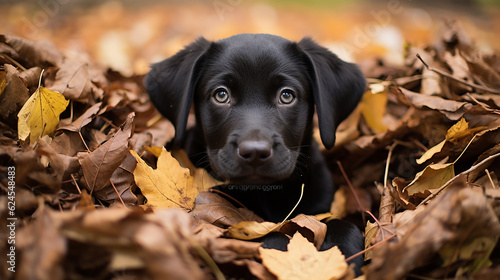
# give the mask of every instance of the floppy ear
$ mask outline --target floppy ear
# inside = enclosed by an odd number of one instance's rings
[[[175,127],[176,131],[174,141],[174,147],[178,147],[184,138],[187,121],[194,94],[201,62],[204,54],[211,44],[211,43],[202,37],[195,41],[173,56],[158,63],[152,65],[150,72],[145,77],[144,83],[152,102],[155,106],[166,118],[170,120]]]
[[[335,132],[338,125],[354,110],[361,98],[365,90],[366,85],[366,81],[358,67],[354,64],[345,62],[332,53],[327,49],[319,45],[309,38],[304,38],[298,44],[299,48],[306,54],[306,61],[309,67],[309,75],[312,87],[314,100],[318,117],[320,133],[323,144],[328,149],[333,147],[335,140]]]

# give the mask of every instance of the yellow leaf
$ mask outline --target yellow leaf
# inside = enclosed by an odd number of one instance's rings
[[[446,140],[452,140],[454,137],[455,139],[463,136],[467,134],[467,131],[469,127],[467,121],[463,118],[462,118],[447,131]]]
[[[181,166],[188,168],[190,170],[190,174],[194,176],[194,183],[199,192],[208,190],[215,186],[224,184],[224,182],[219,181],[216,179],[203,168],[196,168],[189,158],[187,154],[184,150],[181,149],[177,150],[172,150],[172,156],[179,162]]]
[[[365,229],[365,249],[369,248],[372,244],[371,243],[372,239],[376,237],[376,236],[379,231],[379,227],[377,223],[373,223],[369,221],[368,220]],[[373,255],[373,250],[369,250],[364,254],[365,261],[371,259]]]
[[[467,121],[463,117],[458,122],[451,127],[447,132],[445,140],[444,140],[427,151],[418,159],[415,161],[419,164],[421,164],[432,158],[435,154],[441,152],[442,149],[447,142],[451,142],[455,144],[461,141],[461,145],[463,146],[473,137],[474,133],[478,132],[478,131],[486,129],[486,127],[478,127],[469,129]]]
[[[184,150],[172,150],[172,156],[178,161],[180,165],[189,169],[191,174],[194,178],[194,184],[199,192],[206,191],[215,186],[224,184],[224,182],[219,181],[215,178],[203,168],[197,168],[193,165],[188,156]],[[155,146],[145,147],[145,149],[153,154],[154,156],[159,157],[162,151],[163,147]]]
[[[0,71],[0,97],[3,92],[6,86],[6,72],[4,71]]]
[[[369,89],[363,96],[361,104],[362,104],[362,113],[368,125],[377,133],[379,133],[387,131],[387,126],[383,122],[383,118],[386,112],[387,96],[386,84],[383,81],[382,83],[370,84]]]
[[[231,237],[242,240],[251,240],[256,239],[262,237],[266,235],[272,231],[277,228],[277,224],[270,222],[245,221],[244,221],[230,227],[229,228],[227,233],[229,237]]]
[[[201,192],[202,191],[207,191],[212,187],[224,184],[225,183],[216,179],[209,173],[205,169],[201,168],[197,168],[195,169],[194,180],[196,188]]]
[[[156,146],[149,146],[144,148],[146,149],[146,150],[150,152],[155,156],[158,157],[161,155],[163,148],[164,147]]]
[[[421,172],[417,173],[413,181],[402,190],[407,191],[410,196],[419,193],[424,194],[428,190],[438,189],[455,176],[454,163],[436,163],[428,166]]]
[[[137,161],[137,165],[134,171],[134,178],[141,191],[148,201],[146,205],[152,206],[160,209],[173,207],[191,211],[194,206],[194,200],[198,192],[194,184],[194,180],[187,168],[182,168],[177,161],[172,157],[170,153],[163,148],[157,163],[157,169],[153,169],[145,163],[135,151],[130,151]]]
[[[415,161],[419,164],[421,164],[425,162],[434,156],[435,154],[440,152],[444,146],[446,142],[446,140],[444,140],[438,144],[434,146],[428,150],[419,158]]]
[[[69,103],[69,100],[66,100],[63,95],[58,92],[52,91],[46,88],[39,86],[30,98],[26,102],[19,112],[18,115],[18,133],[20,141],[25,141],[29,135],[30,145],[34,145],[37,139],[53,132],[59,123],[59,115],[65,110]]]
[[[293,280],[311,279],[318,280],[328,280],[339,279],[345,276],[349,271],[345,258],[336,246],[326,251],[319,252],[312,243],[311,243],[297,231],[288,245],[288,251],[284,252],[280,250],[259,248],[259,252],[261,256],[263,265],[280,280],[288,279]]]

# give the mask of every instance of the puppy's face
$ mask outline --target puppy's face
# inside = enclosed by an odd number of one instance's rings
[[[314,104],[304,56],[297,51],[297,45],[284,39],[278,40],[273,37],[257,40],[246,37],[233,37],[214,43],[207,52],[203,61],[195,94],[195,105],[197,120],[204,135],[210,164],[215,172],[222,178],[237,183],[255,183],[260,184],[269,183],[289,177],[295,169],[302,145],[310,143],[311,127]]]
[[[307,167],[307,160],[300,161],[302,155],[307,158],[304,148],[311,144],[312,116],[315,108],[322,141],[326,148],[333,148],[336,127],[355,108],[365,89],[365,80],[356,65],[344,62],[335,55],[308,38],[296,43],[277,36],[261,34],[242,34],[214,42],[200,38],[175,55],[154,65],[146,77],[145,84],[152,101],[161,113],[177,127],[173,147],[181,147],[184,140],[186,124],[190,109],[194,101],[198,128],[202,133],[210,163],[214,171],[223,179],[235,182],[262,184],[274,182],[290,176],[295,169]]]

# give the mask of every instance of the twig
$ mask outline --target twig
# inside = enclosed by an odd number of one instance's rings
[[[74,175],[75,174],[71,174],[72,179],[75,185],[75,186],[77,189],[80,195],[82,193],[80,187],[79,189],[78,183],[77,183],[75,178]]]
[[[0,57],[5,59],[9,61],[10,64],[14,64],[15,65],[23,71],[28,70],[19,63],[9,56],[4,54],[0,54]]]
[[[356,192],[344,169],[340,161],[337,161],[337,163],[348,185],[356,200],[360,210],[362,214],[363,224],[367,224],[366,223],[365,211],[368,211],[364,209]]]
[[[91,152],[88,146],[85,141],[81,132],[82,131],[78,131],[79,137],[80,135],[81,140],[84,145],[86,149],[89,153]]]
[[[384,243],[393,238],[397,236],[397,234],[394,234],[388,237],[389,238],[384,239],[377,243],[357,253],[353,255],[348,258],[346,258],[346,262],[348,262],[360,256],[369,251],[375,249],[373,248],[377,247],[383,243]]]
[[[119,199],[123,206],[125,206],[125,204],[121,197],[121,196],[114,184],[110,179],[109,181],[111,184],[113,188],[117,194]]]
[[[438,69],[433,68],[433,67],[428,65],[421,57],[419,54],[416,54],[417,58],[422,62],[427,69],[438,74],[456,81],[474,88],[493,93],[500,94],[500,90],[497,90],[489,87],[478,85],[477,84],[468,82],[462,79],[456,77],[448,73]]]
[[[388,156],[387,157],[385,169],[384,176],[384,187],[387,187],[388,185],[387,183],[388,179],[388,175],[390,163],[393,151],[398,144],[398,142],[394,142],[389,148]]]
[[[485,171],[489,179],[493,189],[496,189],[496,187],[492,179],[492,178],[488,169],[485,169]]]

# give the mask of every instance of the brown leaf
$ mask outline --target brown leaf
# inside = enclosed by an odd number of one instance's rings
[[[96,103],[87,110],[74,121],[71,124],[58,127],[58,130],[66,130],[74,132],[80,132],[82,128],[91,122],[94,117],[98,112],[102,104],[103,103]]]
[[[78,133],[63,131],[56,131],[55,135],[50,145],[57,153],[62,154],[73,157],[79,152],[87,150],[79,134]]]
[[[32,223],[27,226],[20,229],[16,238],[18,250],[22,250],[23,254],[20,255],[19,266],[17,270],[17,277],[20,279],[39,279],[43,280],[56,279],[65,279],[64,272],[62,264],[67,250],[65,241],[59,229],[60,225],[60,220],[53,216],[53,212],[44,207],[38,210],[36,222]]]
[[[10,156],[12,160],[11,162],[15,163],[16,171],[16,184],[23,185],[32,185],[34,190],[41,193],[55,194],[60,190],[62,182],[60,173],[61,171],[60,165],[56,170],[48,168],[48,166],[42,162],[42,158],[41,154],[34,150],[25,150],[17,148],[10,148],[12,149],[7,149],[6,154]],[[0,146],[0,153],[4,148]],[[59,159],[54,160],[59,163]]]
[[[194,218],[195,220],[202,221],[222,227],[226,227],[234,225],[242,221],[264,221],[250,210],[243,208],[237,208],[224,198],[217,194],[209,192],[200,192],[195,199],[195,207],[190,213]]]
[[[460,102],[451,100],[447,100],[440,97],[432,96],[425,95],[412,92],[404,88],[400,87],[398,92],[404,95],[407,100],[414,106],[419,109],[428,108],[439,111],[445,115],[452,120],[456,120],[460,119],[464,115],[466,111],[471,109],[473,105],[467,102]]]
[[[45,163],[48,172],[50,172],[56,179],[61,181],[69,179],[72,173],[76,173],[80,168],[80,164],[76,157],[72,157],[57,153],[50,145],[46,143],[44,139],[40,139],[37,143],[36,152],[42,156],[41,160]]]
[[[472,54],[460,53],[465,60],[471,72],[478,81],[479,79],[479,84],[485,83],[490,85],[494,87],[500,83],[500,74],[491,66],[485,61],[485,55],[479,54]]]
[[[46,40],[35,42],[14,36],[0,34],[0,49],[2,52],[7,54],[16,61],[21,62],[25,68],[29,68],[37,66],[41,67],[56,66],[63,60],[63,56],[54,44]]]
[[[110,180],[114,187],[112,188],[106,188],[102,190],[107,192],[102,196],[106,197],[107,201],[112,201],[117,202],[119,201],[118,194],[124,203],[128,205],[133,205],[137,204],[138,200],[136,195],[131,190],[136,187],[133,174],[133,170],[135,169],[137,163],[134,157],[129,153],[125,159],[120,165],[113,173]],[[115,191],[115,187],[118,192]]]
[[[279,231],[288,235],[293,236],[297,232],[301,233],[308,241],[313,243],[316,247],[319,250],[325,238],[327,228],[326,224],[321,222],[313,216],[309,216],[302,214],[300,214],[292,219],[284,223],[281,227]]]
[[[445,192],[434,201],[429,204],[422,212],[416,215],[406,231],[406,235],[398,236],[398,242],[388,244],[376,250],[366,273],[367,279],[400,279],[407,273],[418,267],[428,264],[439,252],[442,248],[455,244],[481,237],[491,237],[500,235],[500,223],[488,203],[482,191],[466,188],[465,176],[462,176],[462,180],[456,182]]]
[[[19,76],[24,82],[28,88],[34,87],[38,86],[41,74],[42,74],[42,69],[39,67],[33,67],[31,68],[21,72]]]
[[[24,83],[19,76],[20,74],[18,70],[14,67],[9,64],[5,64],[4,66],[6,74],[5,81],[5,88],[0,95],[0,120],[6,123],[12,127],[17,127],[17,114],[21,108],[29,98],[29,94],[28,89]]]
[[[157,214],[149,217],[152,222],[139,228],[133,236],[135,242],[144,248],[142,255],[147,266],[147,269],[154,279],[163,279],[167,278],[176,279],[206,279],[206,273],[201,269],[199,264],[191,252],[197,244],[192,235],[192,220],[186,212],[176,209],[166,209],[164,210],[159,210]]]
[[[52,90],[60,92],[67,98],[76,101],[92,104],[102,98],[103,90],[96,86],[90,75],[89,62],[83,58],[79,57],[72,57],[70,58],[66,57],[61,65],[60,63],[55,79],[52,84],[47,84],[47,87]]]
[[[217,239],[212,239],[207,248],[208,251],[216,263],[228,263],[237,261],[245,259],[256,259],[259,255],[259,249],[261,246],[261,244],[256,242],[251,242],[232,239],[219,238]]]
[[[125,123],[116,133],[113,137],[94,151],[90,153],[79,153],[78,156],[84,175],[84,182],[87,189],[92,193],[96,192],[97,193],[110,184],[108,183],[113,173],[128,155],[128,140],[132,133],[134,113],[128,115],[128,117]]]
[[[200,260],[195,252],[199,245],[193,237],[192,217],[183,211],[175,209],[159,210],[153,214],[147,214],[139,208],[130,209],[122,207],[86,211],[79,210],[71,212],[54,213],[54,217],[62,225],[53,228],[55,231],[54,236],[64,236],[69,247],[68,250],[72,257],[66,266],[57,265],[68,275],[79,275],[91,268],[106,272],[107,269],[139,269],[142,275],[147,275],[152,279],[205,279],[207,272],[202,270]],[[106,273],[115,273],[115,271],[109,271]],[[39,244],[51,244],[42,242]]]

